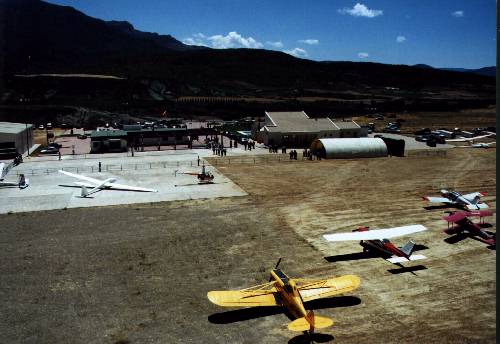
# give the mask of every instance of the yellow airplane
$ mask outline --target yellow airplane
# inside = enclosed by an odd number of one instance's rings
[[[312,310],[308,312],[305,310],[304,303],[316,299],[329,297],[349,292],[358,288],[360,284],[360,278],[355,275],[348,275],[320,280],[298,279],[289,278],[282,270],[278,269],[279,261],[274,270],[270,271],[270,282],[268,283],[240,290],[230,291],[211,291],[207,293],[208,299],[214,304],[225,307],[245,307],[268,306],[284,306],[296,319],[287,325],[289,330],[299,332],[306,331],[313,333],[315,328],[325,328],[333,325],[333,320],[329,318],[314,315]]]

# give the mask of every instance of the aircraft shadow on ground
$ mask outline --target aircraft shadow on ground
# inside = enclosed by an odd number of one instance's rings
[[[289,340],[288,344],[304,344],[321,343],[325,343],[330,342],[334,340],[333,336],[329,334],[315,333],[311,335],[307,333],[296,336]]]
[[[284,310],[282,307],[276,307],[257,307],[247,308],[229,311],[218,313],[211,314],[208,318],[209,322],[216,324],[226,324],[254,319],[273,315],[282,314]]]
[[[339,255],[324,257],[325,260],[329,262],[334,262],[354,260],[368,259],[377,258],[388,258],[391,256],[386,256],[375,253],[369,252],[354,252],[356,253],[351,253]],[[424,245],[419,244],[415,244],[414,249],[414,251],[426,250],[428,247]]]
[[[281,307],[252,307],[250,308],[246,308],[235,310],[211,314],[208,318],[208,321],[215,324],[227,324],[279,314],[284,314],[293,320],[294,318],[288,314],[285,308]],[[353,296],[342,296],[330,298],[320,299],[307,302],[304,305],[306,309],[311,310],[342,307],[347,307],[357,305],[361,303],[361,299]]]
[[[423,208],[427,210],[445,209],[454,208],[455,208],[455,206],[451,204],[444,204],[442,205],[424,206]]]
[[[472,239],[484,243],[484,242],[481,238],[469,233],[467,233],[461,232],[444,239],[445,242],[449,244],[455,244],[465,239]],[[496,233],[495,233],[488,231],[484,231],[488,234],[494,237],[496,237]],[[491,245],[487,248],[494,249],[495,249],[495,245]]]
[[[390,274],[395,274],[410,273],[415,274],[416,271],[426,270],[428,268],[423,265],[419,265],[411,266],[408,267],[400,265],[400,267],[396,269],[389,269],[388,272],[392,273]]]

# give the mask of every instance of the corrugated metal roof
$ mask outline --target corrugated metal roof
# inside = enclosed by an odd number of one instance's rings
[[[16,134],[21,132],[25,130],[26,128],[26,124],[24,123],[1,122],[0,122],[0,133],[7,133]],[[28,128],[32,128],[34,126],[31,124],[27,124]]]
[[[333,121],[334,125],[335,125],[340,129],[359,129],[360,127],[356,122],[352,121]]]
[[[381,157],[388,156],[387,147],[384,141],[379,138],[329,138],[325,139],[316,139],[311,145],[311,150],[316,151],[324,149],[325,151],[326,158],[358,158]]]
[[[330,119],[324,118],[311,119],[303,112],[266,112],[267,115],[276,126],[268,125],[266,127],[268,131],[273,132],[317,132],[337,129]]]
[[[127,134],[126,131],[120,130],[111,130],[107,131],[93,131],[91,134],[91,138],[95,138],[112,137],[126,137]]]

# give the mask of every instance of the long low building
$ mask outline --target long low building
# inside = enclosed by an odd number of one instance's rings
[[[265,112],[265,122],[263,127],[259,129],[258,134],[256,131],[257,140],[268,146],[305,147],[309,147],[312,141],[319,138],[337,138],[362,137],[367,136],[367,131],[360,127],[356,122],[352,121],[333,120],[329,118],[311,118],[303,111],[298,112]]]
[[[33,124],[5,122],[0,122],[0,159],[9,159],[13,158],[18,154],[24,154],[29,148],[33,146]]]
[[[384,141],[380,138],[328,138],[326,139],[318,139],[313,141],[310,148],[312,153],[327,159],[346,158],[363,158],[384,157],[388,155],[387,147]]]

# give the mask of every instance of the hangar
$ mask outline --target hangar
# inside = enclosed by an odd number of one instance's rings
[[[313,153],[327,159],[344,158],[360,158],[383,157],[388,155],[387,147],[384,141],[380,138],[325,138],[323,139],[317,139],[313,141],[310,148]]]
[[[18,154],[24,154],[33,144],[33,124],[5,122],[0,122],[0,159],[9,159],[13,158]]]

